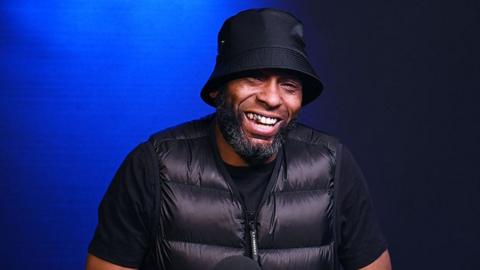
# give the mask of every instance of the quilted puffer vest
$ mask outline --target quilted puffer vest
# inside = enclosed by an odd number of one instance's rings
[[[214,116],[209,116],[156,134],[150,139],[158,156],[160,176],[160,199],[159,228],[155,244],[155,252],[159,269],[200,270],[212,269],[216,263],[227,256],[238,255],[247,255],[258,261],[263,270],[304,269],[335,269],[335,235],[334,224],[335,208],[333,199],[335,158],[335,139],[301,125],[291,131],[279,155],[264,197],[255,216],[247,216],[236,189],[221,160],[213,138],[213,128]]]

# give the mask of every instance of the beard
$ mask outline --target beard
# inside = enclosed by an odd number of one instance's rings
[[[242,119],[244,119],[241,114],[243,112],[235,112],[231,103],[227,101],[225,91],[220,91],[217,97],[217,113],[216,115],[219,128],[225,140],[246,163],[253,166],[263,164],[267,162],[277,154],[285,140],[289,131],[295,127],[296,123],[296,118],[291,119],[288,124],[280,128],[278,133],[274,137],[272,143],[254,143],[248,139],[242,128]]]

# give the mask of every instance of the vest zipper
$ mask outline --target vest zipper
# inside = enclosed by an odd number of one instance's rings
[[[251,256],[254,261],[258,262],[258,248],[257,239],[256,218],[256,214],[248,211],[247,216],[248,229],[250,237],[250,244]]]
[[[224,165],[220,165],[219,169],[225,180],[231,188],[233,198],[235,198],[240,202],[244,215],[245,213],[246,232],[245,237],[251,239],[247,239],[246,254],[250,253],[252,259],[257,262],[259,261],[257,231],[257,214],[267,198],[276,182],[283,159],[284,151],[283,146],[277,155],[276,162],[261,201],[258,206],[256,212],[250,213],[246,208],[245,203],[234,183],[230,175]],[[216,136],[215,131],[215,120],[210,125],[209,137],[214,150],[214,157],[217,164],[223,164],[223,161],[220,156],[218,146],[215,140]]]

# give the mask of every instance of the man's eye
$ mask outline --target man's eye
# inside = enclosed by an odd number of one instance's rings
[[[300,83],[290,82],[284,82],[282,85],[284,88],[290,92],[295,92],[300,91],[302,87]]]

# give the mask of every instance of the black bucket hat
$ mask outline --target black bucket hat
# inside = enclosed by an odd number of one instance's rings
[[[279,69],[291,71],[299,76],[303,83],[303,98],[302,105],[306,105],[319,96],[323,88],[322,84],[308,60],[303,37],[303,24],[291,14],[286,12],[268,8],[266,9],[251,9],[243,11],[231,17],[225,21],[218,35],[218,51],[215,68],[201,92],[202,99],[211,106],[215,106],[215,101],[208,95],[212,91],[218,90],[220,85],[230,80],[244,76],[249,72],[260,69]]]

